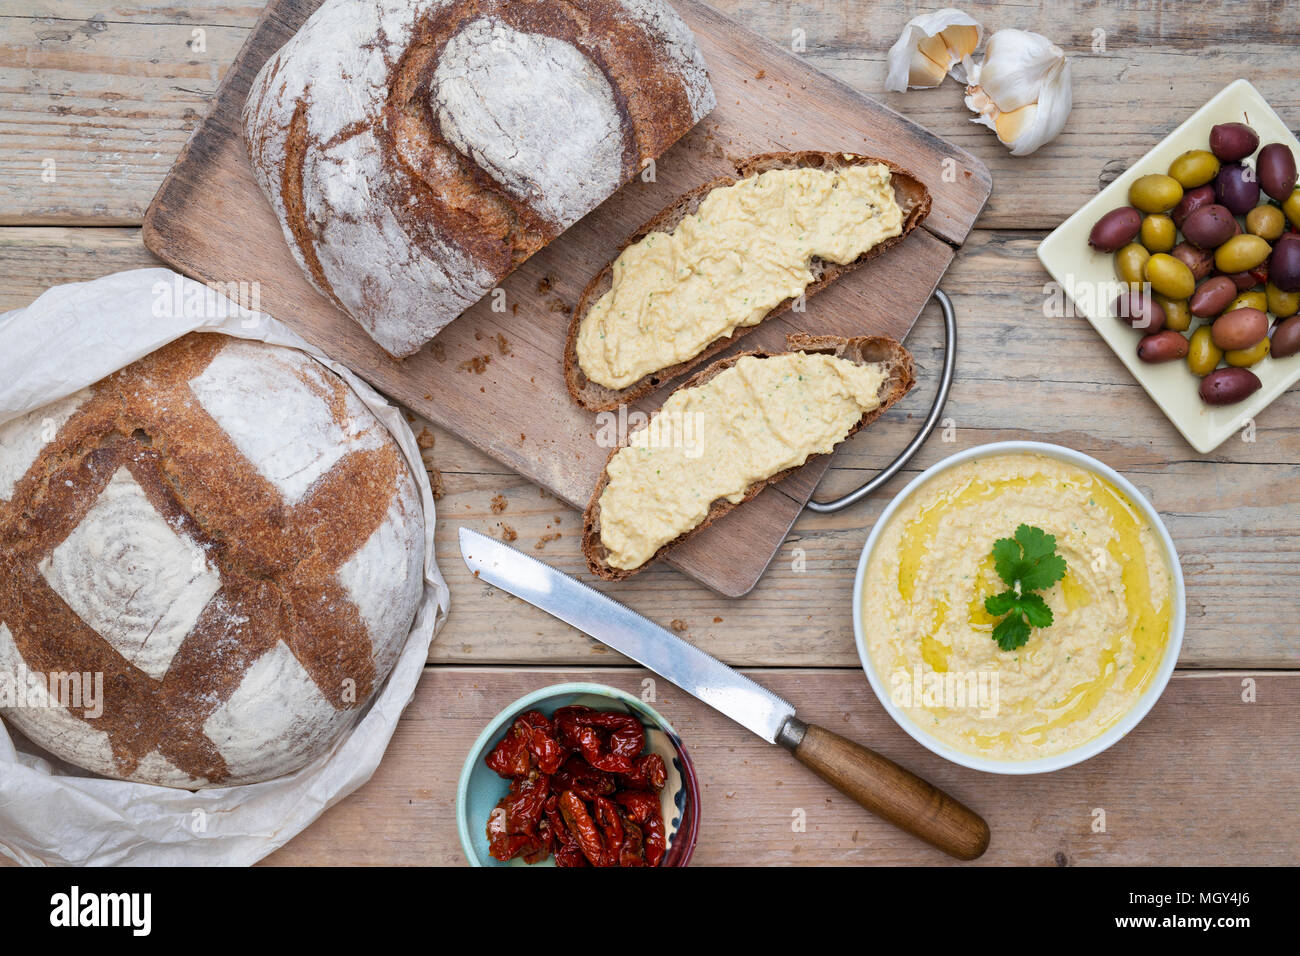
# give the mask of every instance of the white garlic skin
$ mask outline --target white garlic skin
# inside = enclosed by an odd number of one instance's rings
[[[889,52],[886,89],[902,92],[910,88],[931,88],[939,85],[950,71],[959,82],[967,81],[961,61],[971,55],[978,46],[983,34],[982,24],[960,10],[948,8],[918,16],[910,20]]]
[[[992,128],[1014,156],[1029,155],[1058,135],[1065,125],[1072,107],[1072,93],[1070,69],[1064,51],[1041,35],[1019,30],[1007,29],[996,32],[988,41],[983,62],[977,65],[967,59],[966,68],[968,80],[966,106],[979,115],[972,121]]]

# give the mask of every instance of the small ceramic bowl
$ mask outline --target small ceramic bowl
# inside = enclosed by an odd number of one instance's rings
[[[611,686],[581,682],[546,686],[515,701],[497,715],[471,747],[460,776],[457,794],[457,823],[462,848],[471,866],[528,866],[520,859],[507,863],[491,858],[485,826],[492,810],[509,789],[509,783],[487,767],[486,758],[520,714],[535,709],[550,717],[561,707],[580,704],[597,710],[632,714],[646,729],[647,751],[661,755],[668,775],[660,796],[667,837],[667,851],[660,865],[679,867],[688,865],[697,841],[699,819],[699,786],[691,760],[678,734],[663,716],[637,697]],[[552,858],[533,866],[555,866]]]
[[[1086,454],[1058,445],[1027,441],[1004,441],[973,447],[938,462],[918,475],[886,506],[867,539],[856,572],[853,603],[854,631],[858,652],[870,684],[885,710],[911,737],[931,751],[959,765],[991,773],[1019,775],[1058,770],[1090,758],[1109,748],[1135,727],[1150,710],[1167,685],[1179,657],[1185,624],[1185,586],[1175,546],[1156,509],[1130,481],[1108,466]],[[1161,663],[1149,687],[1124,716],[1102,734],[1068,750],[1033,760],[1005,760],[976,755],[956,748],[929,733],[892,700],[887,681],[878,671],[867,646],[863,622],[862,596],[867,568],[876,544],[896,511],[933,477],[969,460],[1016,453],[1037,454],[1057,459],[1096,474],[1120,489],[1152,528],[1165,558],[1170,582],[1170,599],[1173,603],[1169,634]]]

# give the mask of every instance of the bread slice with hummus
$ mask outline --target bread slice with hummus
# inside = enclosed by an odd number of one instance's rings
[[[807,298],[902,241],[929,214],[931,195],[920,180],[890,161],[842,152],[801,151],[763,154],[737,164],[738,178],[720,177],[686,194],[643,226],[586,287],[571,317],[564,360],[565,382],[574,401],[592,411],[608,410],[638,399],[717,354],[764,321],[785,311],[801,296]]]
[[[875,420],[914,386],[912,356],[895,340],[879,336],[847,338],[798,334],[787,337],[787,352],[748,351],[724,358],[701,370],[673,392],[643,426],[631,432],[609,458],[584,513],[582,546],[591,572],[606,580],[623,580],[818,455],[830,453],[841,442]]]

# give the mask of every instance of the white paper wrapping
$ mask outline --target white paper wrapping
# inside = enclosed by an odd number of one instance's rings
[[[362,785],[376,769],[419,680],[432,639],[445,620],[450,596],[433,556],[435,504],[416,440],[402,413],[361,380],[269,316],[242,309],[223,295],[166,269],[142,269],[52,288],[26,308],[0,315],[0,424],[80,390],[191,331],[203,329],[303,350],[344,378],[396,439],[420,488],[425,512],[425,588],[414,623],[392,674],[359,720],[326,755],[288,777],[252,785],[192,792],[94,777],[38,751],[23,738],[18,745],[0,721],[0,852],[22,863],[37,865],[249,865],[288,842],[329,807]]]

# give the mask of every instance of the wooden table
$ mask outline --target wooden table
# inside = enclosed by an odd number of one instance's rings
[[[717,7],[781,43],[803,30],[808,60],[977,154],[994,171],[995,195],[943,284],[958,306],[961,357],[945,423],[908,470],[872,500],[838,516],[803,515],[762,583],[744,600],[725,600],[667,568],[652,569],[616,589],[619,598],[663,622],[680,621],[690,639],[796,702],[802,716],[840,730],[924,774],[985,814],[994,830],[987,863],[1295,863],[1300,856],[1300,623],[1300,389],[1292,389],[1257,419],[1254,441],[1230,440],[1210,456],[1195,455],[1081,318],[1044,318],[1047,276],[1033,255],[1042,236],[1238,75],[1250,78],[1284,118],[1300,124],[1300,97],[1289,23],[1270,3],[1129,5],[965,3],[988,28],[1017,27],[1041,32],[1068,49],[1074,77],[1075,107],[1064,134],[1030,158],[1012,159],[986,129],[969,123],[957,87],[884,95],[885,52],[918,5],[901,2],[717,0]],[[1014,437],[1059,442],[1098,457],[1127,474],[1160,507],[1181,554],[1188,587],[1188,624],[1179,671],[1147,720],[1105,755],[1064,772],[1026,779],[990,776],[948,764],[914,743],[883,713],[858,666],[848,610],[853,573],[864,537],[887,500],[918,470],[966,446]],[[12,0],[0,13],[0,310],[24,305],[50,285],[156,264],[139,239],[141,214],[259,13],[260,3],[217,0]],[[438,514],[438,557],[454,596],[451,617],[432,650],[424,679],[375,778],[269,860],[281,864],[462,863],[453,817],[455,784],[466,750],[488,719],[518,695],[561,679],[594,679],[640,692],[644,675],[592,640],[467,576],[454,545],[458,525],[493,531],[506,522],[527,550],[545,540],[543,558],[580,574],[579,516],[447,433],[434,431],[429,456],[446,483]],[[659,680],[658,705],[688,740],[704,789],[699,864],[944,863],[943,856],[875,820],[772,749]],[[928,406],[941,357],[940,316],[931,308],[907,342],[919,362],[921,387],[888,416],[838,452],[822,495],[856,485],[907,441]]]

